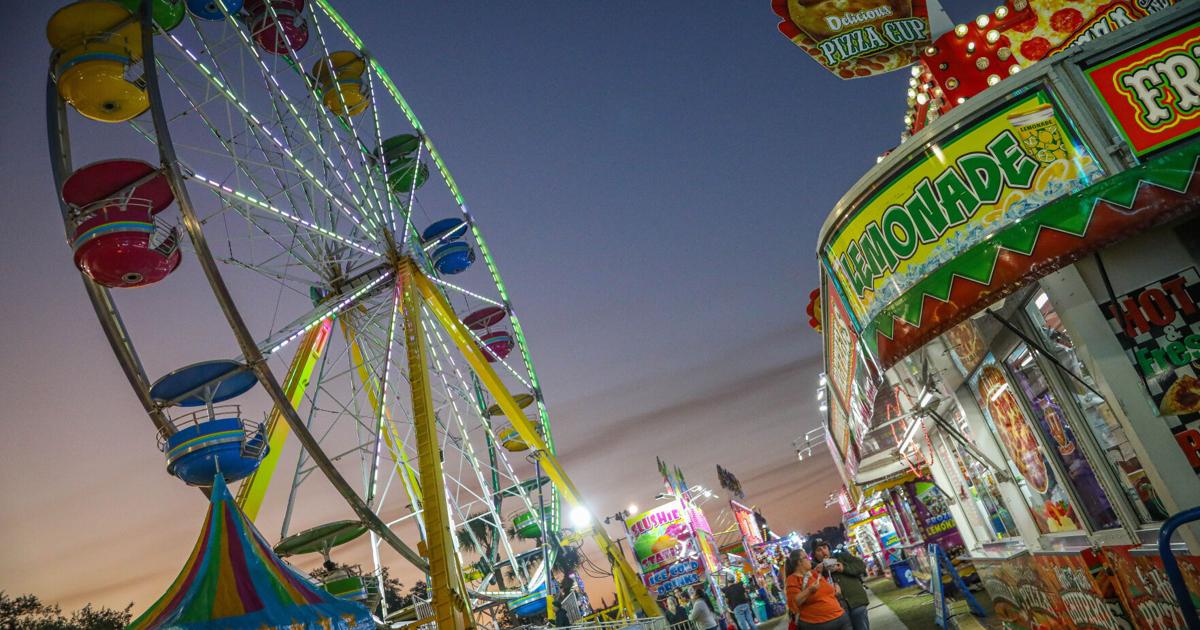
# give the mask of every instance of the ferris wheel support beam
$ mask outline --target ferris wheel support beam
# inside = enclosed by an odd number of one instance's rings
[[[172,435],[177,431],[159,406],[155,404],[149,393],[150,383],[122,319],[109,291],[81,272],[80,277],[106,337],[122,370],[151,421],[164,436]],[[57,191],[61,191],[63,183],[72,170],[69,146],[69,134],[65,106],[52,79],[47,78],[47,127],[52,169]],[[58,198],[69,243],[71,239],[69,214],[70,210],[59,193]]]
[[[415,265],[402,263],[400,288],[403,298],[403,322],[412,404],[412,421],[415,428],[423,505],[423,516],[433,606],[439,630],[473,630],[475,625],[453,542],[443,472],[442,452],[437,436],[437,425],[429,380],[427,344],[420,311],[420,296],[414,284]]]
[[[469,225],[485,264],[495,283],[512,325],[513,333],[530,379],[538,410],[539,421],[545,435],[548,452],[552,454],[556,452],[549,419],[540,385],[524,333],[493,258],[482,235],[468,209],[464,198],[457,184],[423,126],[387,72],[373,56],[365,55],[373,70],[416,131]],[[316,0],[323,12],[332,19],[345,36],[361,51],[366,52],[363,43],[328,0]],[[556,495],[557,489],[552,487],[551,508],[551,525],[556,529],[560,522],[559,499]]]
[[[236,306],[213,257],[201,224],[190,199],[172,142],[160,90],[154,51],[154,26],[151,0],[143,0],[141,4],[141,33],[144,59],[144,74],[161,162],[180,209],[184,226],[193,244],[195,255],[229,324],[242,353],[259,381],[312,459],[347,502],[366,527],[377,534],[413,565],[423,570],[428,570],[428,563],[415,551],[407,545],[367,506],[337,469],[298,414],[270,369]]]
[[[583,507],[581,495],[531,421],[525,416],[517,402],[472,339],[470,332],[455,315],[451,307],[433,283],[418,270],[415,262],[406,258],[401,263],[401,274],[405,281],[405,289],[410,284],[414,285],[434,315],[446,330],[484,386],[493,396],[516,431],[530,447],[548,476],[570,505]],[[631,608],[651,616],[660,616],[661,612],[655,600],[618,548],[593,516],[590,520],[590,534],[612,563],[618,586],[623,585],[632,597]]]
[[[271,411],[267,424],[267,440],[269,448],[259,465],[240,485],[236,497],[236,503],[251,522],[255,520],[263,502],[265,495],[283,452],[283,447],[290,432],[287,424],[280,422],[281,410],[277,406]],[[297,350],[284,382],[284,389],[293,407],[299,404],[308,389],[314,367],[326,348],[332,328],[332,319],[325,319],[320,325],[309,330]]]

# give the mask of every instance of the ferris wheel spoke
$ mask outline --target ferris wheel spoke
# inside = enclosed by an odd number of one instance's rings
[[[320,226],[310,221],[286,211],[254,196],[227,186],[198,173],[193,172],[186,174],[189,179],[200,182],[217,194],[246,209],[263,213],[267,216],[294,224],[315,238],[330,240],[352,248],[376,258],[383,258],[383,253],[371,247]]]
[[[368,190],[374,191],[374,187],[368,187],[359,176],[359,171],[338,130],[343,125],[336,123],[329,111],[314,99],[314,86],[309,84],[306,98],[311,110],[319,112],[318,125],[333,138],[333,143],[346,165],[346,171],[354,181],[362,196],[357,195],[351,190],[350,185],[338,169],[334,173],[356,204],[369,206],[371,200],[367,194]],[[283,89],[277,79],[278,73],[271,71],[247,30],[232,16],[227,16],[226,23],[236,32],[245,49],[257,63],[263,77],[273,89],[269,90],[286,108],[307,133],[310,129],[299,109]],[[346,116],[344,120],[360,164],[366,161],[362,158],[370,151],[355,133],[352,117]],[[330,168],[334,168],[332,159],[322,143],[310,134],[313,144]],[[308,79],[300,70],[299,61],[289,43],[284,57],[290,60],[307,85]],[[382,207],[375,192],[375,228],[381,228]],[[273,18],[278,19],[273,6],[268,4],[266,8],[271,12]],[[339,99],[343,94],[338,90]]]
[[[374,197],[381,219],[384,219],[384,202],[387,204],[386,218],[395,218],[391,203],[390,186],[387,180],[386,165],[373,165],[370,160],[359,159],[359,163],[362,167],[365,178],[371,184],[368,188]],[[353,116],[345,116],[341,118],[360,151],[360,157],[373,153],[373,147],[379,151],[379,158],[383,161],[382,142],[378,114],[378,105],[368,106],[371,111],[374,124],[374,144],[370,145],[359,133]],[[331,51],[325,38],[324,31],[321,27],[321,21],[315,12],[312,15],[312,23],[326,61],[332,72]],[[338,89],[337,93],[343,110],[348,109],[343,92]],[[372,93],[368,63],[368,94]],[[382,200],[379,194],[381,188],[383,192]],[[339,147],[344,150],[344,145],[339,143]],[[329,121],[327,114],[325,119]]]
[[[354,202],[349,204],[336,194],[300,159],[299,155],[279,138],[279,132],[271,130],[245,103],[221,75],[220,67],[215,71],[206,65],[173,34],[165,33],[165,39],[170,42],[179,53],[191,60],[191,66],[199,71],[210,87],[220,93],[239,114],[247,128],[256,134],[263,134],[268,142],[275,146],[281,156],[289,161],[295,169],[303,173],[306,180],[319,191],[353,223],[353,229],[360,231],[367,237],[377,241],[380,237],[376,229],[353,208],[362,203],[355,198],[354,193],[343,177],[338,180]],[[322,163],[334,173],[339,173],[338,169],[333,165],[320,142],[302,119],[297,116],[296,121],[302,126],[309,144],[322,158]],[[202,31],[198,31],[200,38],[204,39]]]
[[[394,277],[394,271],[390,266],[381,265],[373,269],[366,271],[352,278],[337,292],[331,292],[325,296],[320,304],[281,328],[258,344],[260,351],[267,356],[271,356],[326,319],[337,316],[349,309],[358,306],[360,302],[370,299],[380,287],[388,286],[386,281]]]

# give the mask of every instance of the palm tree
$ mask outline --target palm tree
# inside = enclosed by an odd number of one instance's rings
[[[503,527],[493,522],[490,512],[478,512],[469,515],[465,524],[456,531],[456,535],[460,549],[480,554],[480,559],[474,566],[485,574],[490,573],[494,575],[498,588],[502,590],[506,588],[502,571],[493,569],[495,550],[500,541],[501,532],[508,534]]]

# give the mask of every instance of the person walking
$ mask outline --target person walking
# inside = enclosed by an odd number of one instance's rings
[[[852,630],[849,616],[837,599],[837,588],[835,584],[815,570],[810,558],[800,550],[792,550],[785,563],[787,607],[799,630]]]
[[[732,610],[735,622],[739,630],[757,630],[752,607],[744,585],[741,580],[736,579],[723,589],[727,606]]]
[[[828,542],[819,539],[814,542],[813,551],[813,561],[821,566],[822,572],[839,586],[851,620],[853,630],[869,630],[868,599],[863,579],[866,574],[866,566],[863,560],[846,551],[832,552]]]
[[[688,617],[696,630],[717,630],[718,626],[717,616],[699,589],[693,589],[692,594],[692,600]]]

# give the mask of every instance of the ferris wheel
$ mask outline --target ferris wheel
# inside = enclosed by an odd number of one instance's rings
[[[52,53],[47,94],[50,148],[69,244],[116,358],[153,423],[170,473],[192,485],[209,486],[217,472],[231,483],[241,478],[237,503],[251,519],[268,509],[283,514],[278,552],[334,554],[336,546],[369,531],[375,571],[389,549],[441,581],[457,582],[469,604],[527,602],[546,589],[548,551],[536,541],[560,528],[559,488],[578,501],[556,461],[549,418],[525,336],[488,245],[437,149],[390,77],[328,0],[154,0],[79,0],[57,11],[46,26]],[[162,343],[139,346],[138,309],[164,309],[202,295],[232,333],[225,339],[190,337],[181,321],[170,354],[195,353],[184,365],[166,365]],[[103,143],[105,153],[74,164],[69,122],[78,138],[105,124],[121,130],[122,141]],[[320,520],[330,485],[350,509],[341,520]],[[281,462],[289,438],[301,444],[296,462]],[[269,409],[249,409],[252,390],[270,397]],[[372,590],[369,570],[352,580],[351,589]]]

